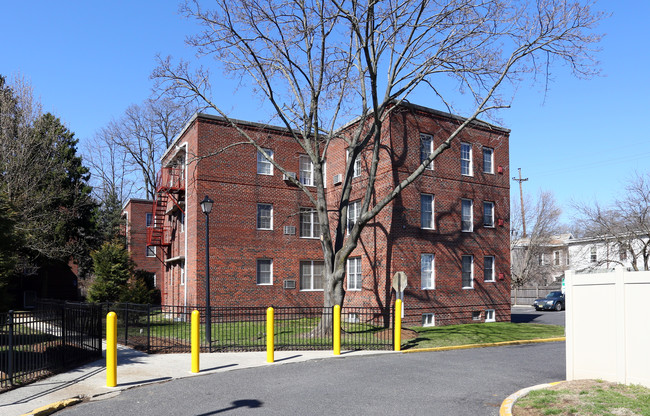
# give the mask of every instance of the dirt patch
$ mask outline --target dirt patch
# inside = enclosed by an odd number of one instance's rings
[[[403,328],[401,332],[401,340],[404,341],[416,338],[419,334],[415,331],[410,329]],[[383,330],[376,333],[375,336],[380,339],[392,339],[393,335],[393,328],[388,328]]]
[[[593,415],[593,413],[574,412],[573,409],[578,409],[584,406],[585,402],[585,398],[589,392],[600,390],[606,391],[620,388],[620,384],[605,381],[593,380],[576,380],[563,382],[545,389],[546,390],[559,392],[553,401],[542,409],[535,408],[531,405],[527,405],[523,398],[517,401],[513,409],[513,416],[539,416],[551,414],[556,415],[572,415],[576,414],[585,415]],[[641,416],[628,408],[619,408],[617,409],[612,409],[612,414],[619,416]]]

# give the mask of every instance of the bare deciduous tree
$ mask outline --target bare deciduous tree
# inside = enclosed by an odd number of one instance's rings
[[[551,259],[547,259],[543,256],[550,256],[554,237],[561,232],[560,219],[561,211],[552,192],[541,190],[537,197],[537,201],[533,204],[528,196],[524,202],[524,213],[528,229],[527,236],[523,237],[521,211],[517,200],[513,200],[513,207],[511,211],[511,283],[513,287],[520,287],[528,283],[547,284],[550,276],[558,271]]]
[[[580,216],[578,223],[586,237],[600,237],[604,243],[612,246],[613,250],[608,250],[609,255],[598,260],[599,264],[611,263],[616,264],[627,264],[628,255],[632,267],[635,271],[644,270],[650,270],[650,173],[642,174],[636,173],[628,182],[624,189],[624,193],[613,202],[611,206],[605,207],[596,201],[592,204],[582,203],[575,203],[574,206]]]
[[[91,158],[94,173],[102,178],[100,188],[110,189],[120,196],[122,203],[134,193],[141,194],[148,199],[153,199],[155,193],[156,175],[160,168],[160,157],[195,109],[195,107],[178,102],[163,96],[149,99],[143,105],[131,105],[120,118],[112,121],[98,132],[95,138],[96,153],[97,157]],[[136,187],[135,183],[143,183],[142,187]],[[133,178],[138,175],[139,181]]]
[[[464,129],[484,113],[509,106],[510,92],[528,77],[547,76],[550,65],[559,62],[567,64],[576,76],[588,76],[594,74],[593,47],[600,39],[592,31],[602,16],[592,11],[589,5],[559,0],[515,1],[430,0],[370,1],[217,0],[214,10],[205,10],[198,1],[186,1],[182,11],[202,25],[202,33],[188,39],[202,57],[214,57],[227,73],[255,84],[255,91],[275,112],[274,122],[284,126],[312,161],[315,187],[305,187],[298,181],[291,181],[310,198],[318,214],[325,269],[324,306],[342,304],[345,292],[343,287],[346,259],[358,244],[362,229],[406,187],[415,181],[435,158],[448,148]],[[455,112],[452,102],[464,91],[471,98],[472,110],[464,113],[464,120],[412,174],[376,200],[372,198],[381,151],[382,125],[396,105],[407,99],[416,88],[426,88],[451,112]],[[210,108],[230,121],[221,104],[210,95],[210,74],[206,68],[192,69],[187,62],[174,63],[171,58],[161,59],[154,75],[161,87],[181,98],[199,98]],[[327,148],[333,139],[345,139],[349,155],[338,201],[334,201],[335,212],[329,212],[326,204],[323,172]],[[346,229],[354,163],[362,152],[371,160],[359,217],[348,233]],[[244,141],[248,141],[284,174],[287,170],[266,154],[259,143],[242,129],[238,129]],[[340,134],[340,126],[354,114],[357,123]]]

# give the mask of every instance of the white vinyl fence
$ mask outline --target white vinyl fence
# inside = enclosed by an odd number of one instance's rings
[[[567,380],[586,379],[598,379],[627,384],[639,384],[650,388],[650,317],[647,310],[650,305],[650,272],[629,272],[618,270],[612,273],[576,274],[571,271],[566,271],[566,362]]]

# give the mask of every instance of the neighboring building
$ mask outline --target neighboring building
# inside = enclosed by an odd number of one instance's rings
[[[205,218],[199,204],[206,194],[215,201],[210,218],[210,247],[211,305],[216,306],[322,306],[322,253],[312,205],[306,195],[288,181],[249,144],[232,145],[242,141],[238,132],[220,117],[196,113],[164,155],[147,243],[158,248],[157,255],[164,264],[159,280],[163,304],[202,305],[205,301]],[[347,262],[345,305],[391,307],[395,298],[390,288],[392,275],[403,270],[410,281],[404,295],[406,324],[440,325],[478,321],[510,321],[509,192],[509,130],[475,121],[427,171],[365,227],[358,246]],[[459,124],[459,117],[414,105],[402,104],[385,122],[384,144],[387,154],[378,168],[376,195],[378,199],[419,165],[421,156],[430,152]],[[308,187],[312,178],[311,164],[284,128],[239,121],[239,127],[258,139],[272,156]],[[345,141],[333,139],[327,153],[326,180],[328,202],[337,201],[346,155]],[[362,154],[356,168],[349,216],[354,218],[365,180],[366,162]],[[207,155],[227,146],[233,146],[217,156],[199,159],[195,156]],[[131,214],[132,228],[136,218]]]
[[[130,199],[123,208],[122,212],[122,216],[125,226],[124,233],[126,241],[126,245],[132,259],[136,265],[136,269],[144,270],[154,274],[154,283],[158,288],[162,269],[163,249],[154,245],[148,245],[147,241],[147,229],[153,226],[153,201],[141,199]]]
[[[521,238],[513,241],[511,252],[511,263],[513,270],[513,281],[518,274],[524,273],[528,273],[528,278],[523,285],[528,286],[544,286],[551,285],[555,282],[560,282],[564,276],[564,272],[571,267],[570,262],[569,243],[574,239],[571,233],[555,235],[546,238],[536,238],[531,246],[531,238]]]
[[[616,268],[623,268],[630,271],[635,270],[633,264],[636,253],[636,265],[638,270],[644,270],[643,252],[648,252],[648,243],[649,237],[644,234],[639,234],[631,238],[607,236],[603,236],[571,239],[567,242],[570,261],[570,269],[579,272],[591,273],[595,271],[610,271]]]

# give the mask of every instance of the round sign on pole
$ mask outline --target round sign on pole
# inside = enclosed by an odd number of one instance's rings
[[[407,277],[404,271],[399,271],[397,272],[396,272],[392,280],[392,287],[399,295],[403,292],[407,285]]]

